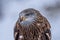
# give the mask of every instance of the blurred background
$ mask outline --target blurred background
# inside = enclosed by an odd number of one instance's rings
[[[29,8],[33,8],[39,10],[41,14],[47,18],[50,23],[51,27],[52,39],[53,40],[60,40],[60,0],[0,0],[0,40],[14,40],[13,31],[15,24],[19,16],[19,13],[23,10]]]

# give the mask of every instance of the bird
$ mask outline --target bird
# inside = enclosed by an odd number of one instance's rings
[[[47,17],[45,17],[37,10],[33,8],[29,8],[22,10],[19,14],[19,18],[18,18],[14,27],[14,40],[51,40],[51,29],[50,31],[51,27],[49,21],[45,18]]]

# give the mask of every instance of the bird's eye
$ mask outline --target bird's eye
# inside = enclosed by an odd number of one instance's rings
[[[26,14],[25,16],[32,16],[34,14],[32,13],[28,13],[30,14]]]
[[[24,16],[29,16],[31,14],[27,14]]]

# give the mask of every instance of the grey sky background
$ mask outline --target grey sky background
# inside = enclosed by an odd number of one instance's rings
[[[47,18],[51,25],[51,26],[52,40],[60,40],[60,1],[58,0],[0,0],[0,6],[1,4],[0,9],[0,40],[14,40],[13,31],[15,24],[19,16],[19,13],[23,10],[29,8],[33,8],[39,10],[41,14]]]

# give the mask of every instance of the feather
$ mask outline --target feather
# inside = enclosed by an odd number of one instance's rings
[[[26,9],[20,12],[19,17],[14,28],[14,34],[15,40],[51,40],[51,33],[50,28],[51,28],[50,24],[46,18],[42,15],[41,14],[39,11],[32,8],[28,8],[30,9]],[[21,18],[21,16],[22,16],[22,17]]]

